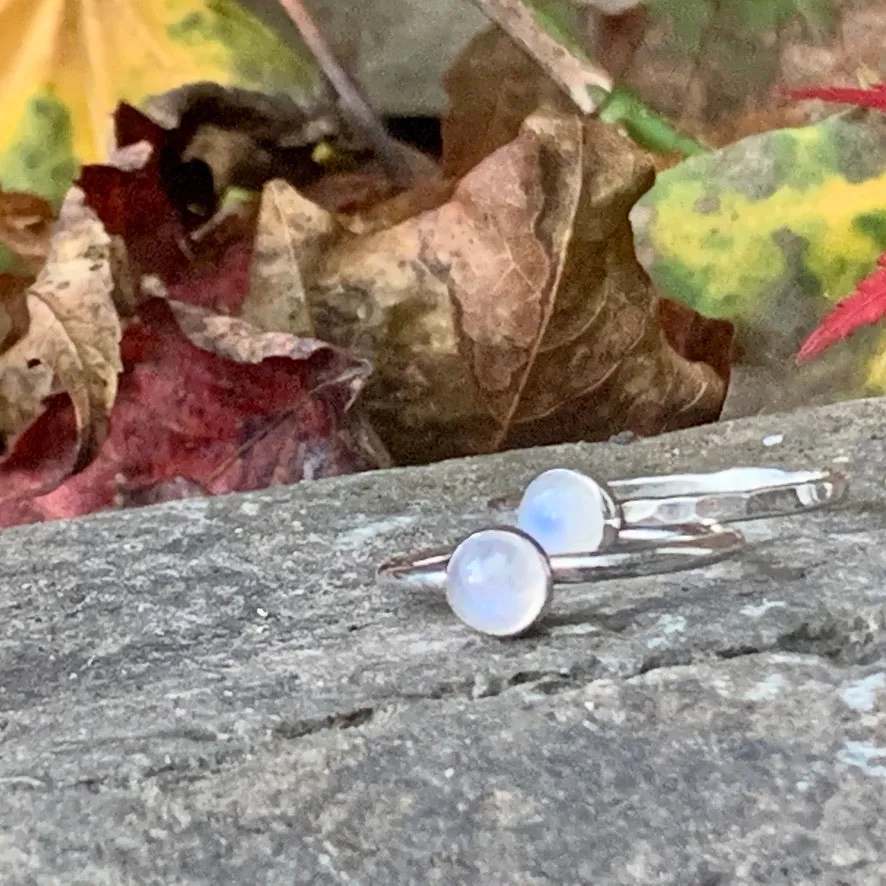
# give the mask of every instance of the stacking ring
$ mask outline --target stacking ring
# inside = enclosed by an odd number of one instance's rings
[[[606,579],[632,577],[691,568],[722,559],[738,551],[745,542],[740,532],[715,524],[699,525],[670,529],[637,529],[632,544],[613,552],[570,554],[549,556],[541,544],[525,531],[512,527],[494,527],[479,530],[469,535],[453,549],[436,549],[389,561],[379,569],[379,576],[403,582],[412,587],[445,591],[449,606],[460,620],[481,633],[499,637],[517,637],[535,625],[551,601],[555,584],[584,584]]]
[[[538,541],[549,555],[607,550],[616,544],[634,540],[637,528],[722,523],[764,517],[780,516],[825,506],[842,498],[848,487],[847,477],[835,470],[807,471],[788,471],[775,468],[737,467],[710,473],[666,475],[618,480],[607,484],[574,470],[557,468],[543,472],[527,486],[517,507],[517,526]]]

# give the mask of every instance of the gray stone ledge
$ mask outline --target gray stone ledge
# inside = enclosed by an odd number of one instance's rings
[[[350,477],[246,495],[200,500],[5,531],[0,536],[0,880],[5,884],[541,884],[878,884],[886,881],[883,821],[886,814],[886,400],[876,399],[726,423],[635,443],[565,446]],[[374,581],[376,563],[393,553],[452,540],[495,517],[487,502],[518,489],[539,470],[557,463],[592,470],[600,477],[756,463],[803,467],[836,460],[852,475],[847,504],[832,511],[746,524],[750,549],[737,559],[699,570],[564,591],[538,634],[507,644],[477,636],[456,622],[441,601]],[[784,433],[784,443],[767,449],[762,438]]]

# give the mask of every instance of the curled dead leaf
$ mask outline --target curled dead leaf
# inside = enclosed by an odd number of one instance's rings
[[[28,313],[26,301],[26,292],[31,282],[31,278],[10,274],[0,274],[0,354],[21,338],[27,331],[30,319]]]
[[[6,438],[18,434],[42,412],[44,398],[50,393],[65,391],[71,396],[80,441],[73,456],[73,470],[89,461],[99,446],[106,429],[107,416],[116,396],[121,328],[112,297],[109,238],[93,211],[85,205],[83,192],[73,187],[63,203],[46,264],[24,296],[29,318],[28,331],[0,357],[0,430]]]
[[[285,94],[267,94],[200,81],[148,99],[144,106],[147,114],[167,131],[158,159],[164,184],[181,209],[195,218],[208,218],[217,207],[217,201],[230,185],[256,190],[271,178],[283,178],[299,186],[317,180],[325,171],[311,156],[316,143],[327,140],[338,143],[342,140],[342,125],[333,105],[324,99],[306,107]]]

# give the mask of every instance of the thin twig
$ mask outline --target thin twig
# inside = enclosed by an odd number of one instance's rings
[[[472,0],[489,18],[497,24],[538,62],[548,75],[572,100],[585,115],[594,114],[605,98],[599,94],[599,90],[609,93],[613,88],[613,79],[608,73],[585,56],[551,37],[538,23],[524,0]]]
[[[338,96],[343,111],[353,126],[363,134],[395,184],[405,188],[411,185],[414,177],[411,169],[398,145],[390,136],[358,86],[339,64],[324,35],[301,0],[278,0],[281,6],[296,26],[309,49]]]

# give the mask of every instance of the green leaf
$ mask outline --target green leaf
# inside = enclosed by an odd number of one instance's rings
[[[682,301],[706,315],[728,319],[736,323],[739,344],[751,359],[790,358],[804,338],[836,301],[850,293],[886,248],[886,121],[880,114],[835,116],[813,126],[775,131],[748,138],[721,150],[691,158],[660,175],[654,188],[639,202],[638,246],[662,295]],[[886,392],[886,339],[880,331],[871,350],[859,350],[855,390]]]

